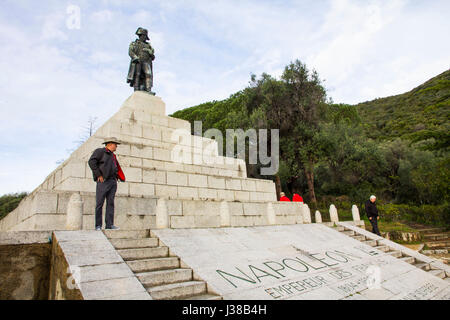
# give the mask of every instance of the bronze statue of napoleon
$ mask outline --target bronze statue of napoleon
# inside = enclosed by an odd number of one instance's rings
[[[133,87],[135,91],[145,91],[155,96],[155,93],[151,91],[153,84],[153,74],[152,61],[155,59],[154,50],[147,40],[150,40],[148,36],[148,31],[141,27],[137,29],[136,34],[140,37],[130,44],[129,49],[129,55],[131,59],[127,80],[131,87]]]

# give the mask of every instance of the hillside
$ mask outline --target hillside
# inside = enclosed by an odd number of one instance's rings
[[[425,143],[429,150],[448,150],[450,143],[450,69],[410,91],[402,94],[377,99],[357,104],[356,107],[360,116],[365,133],[369,137],[378,141],[394,140],[396,137],[416,142],[432,138]],[[216,127],[223,131],[232,120],[231,118],[236,117],[247,96],[248,88],[232,95],[227,99],[220,101],[211,101],[175,112],[172,116],[190,121],[199,120],[203,121],[203,129]]]
[[[414,141],[420,141],[429,138],[435,138],[429,145],[429,149],[435,150],[448,149],[450,142],[450,70],[448,70],[408,92],[398,95],[378,99],[358,104],[356,106],[363,122],[366,133],[368,137],[381,141],[386,140],[392,140],[398,137]]]

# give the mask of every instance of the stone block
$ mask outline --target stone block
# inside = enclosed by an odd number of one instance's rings
[[[177,186],[157,185],[155,185],[155,196],[160,197],[172,198],[173,199],[178,197],[178,191]]]
[[[242,190],[249,191],[256,191],[256,182],[254,180],[250,180],[245,179],[241,180]]]
[[[142,164],[144,168],[151,169],[161,170],[165,170],[165,165],[164,167],[165,162],[157,160],[142,159],[143,164]]]
[[[129,192],[130,196],[151,196],[155,195],[155,186],[154,184],[142,183],[129,183]]]
[[[131,145],[131,156],[139,158],[153,159],[153,151],[152,147],[145,146],[139,145]]]
[[[277,224],[282,225],[296,224],[298,220],[297,216],[291,215],[285,215],[281,216],[277,216]]]
[[[162,184],[166,184],[166,172],[152,169],[143,169],[143,182],[146,183]]]
[[[170,227],[175,229],[178,228],[195,228],[195,221],[194,216],[171,216],[170,219]]]
[[[243,203],[244,215],[266,215],[266,209],[267,211],[266,204],[266,203]]]
[[[241,190],[241,180],[239,179],[225,178],[226,188],[226,189],[233,190]]]
[[[228,202],[228,209],[229,207],[230,216],[237,215],[242,215],[244,214],[243,205],[242,203],[236,202]]]
[[[189,174],[188,177],[188,185],[192,187],[198,187],[207,188],[208,186],[207,176],[205,175]]]
[[[183,163],[173,162],[164,162],[164,170],[169,171],[181,171],[179,172],[185,171],[184,169],[184,165]]]
[[[249,192],[250,194],[250,201],[258,201],[260,202],[265,201],[265,194],[262,192]]]
[[[132,123],[122,122],[121,125],[120,130],[120,134],[125,135],[137,137],[142,137],[142,126],[138,124],[134,123]]]
[[[198,188],[177,186],[178,192],[178,197],[182,199],[198,199]]]
[[[193,201],[183,201],[183,215],[201,215],[205,216],[214,215],[219,215],[220,209],[220,202],[214,201],[203,201],[195,200]]]
[[[172,161],[171,157],[171,153],[170,150],[168,150],[160,148],[154,148],[153,151],[153,157],[155,160],[166,161]]]
[[[256,191],[261,192],[275,193],[275,184],[270,180],[256,180]]]
[[[157,126],[161,126],[168,127],[169,123],[168,124],[169,117],[164,115],[159,116],[159,115],[157,116],[152,116],[152,124]]]
[[[142,182],[142,170],[141,168],[127,167],[122,167],[122,169],[125,175],[127,183],[128,182]]]
[[[168,185],[187,186],[188,184],[188,175],[184,173],[172,172],[167,172],[167,183]]]
[[[161,132],[161,128],[159,128],[153,125],[149,126],[144,126],[143,129],[143,138],[159,141],[161,141],[162,134]]]
[[[235,197],[234,192],[233,190],[228,190],[218,189],[217,192],[219,200],[235,201]]]
[[[121,156],[123,157],[118,158],[118,162],[120,163],[121,167],[142,167],[142,160],[141,158],[125,156]],[[92,177],[92,173],[90,169],[89,170],[89,176],[86,177]]]
[[[84,266],[80,267],[80,275],[79,282],[82,283],[87,282],[104,280],[111,279],[123,278],[132,277],[133,273],[125,263],[119,263],[117,264],[108,264],[92,266]]]
[[[247,191],[235,191],[234,193],[236,202],[237,201],[249,201],[250,199],[250,193]]]
[[[103,299],[109,297],[122,295],[127,294],[145,294],[145,289],[139,281],[133,275],[133,277],[95,281],[83,283],[80,284],[80,289],[83,294],[84,300]]]
[[[117,187],[116,196],[128,196],[129,194],[129,183],[118,182]]]
[[[167,206],[168,214],[171,215],[182,215],[182,201],[180,200],[167,200],[166,202]]]
[[[195,215],[194,218],[195,227],[200,228],[213,228],[220,227],[220,216],[218,211],[216,215]]]
[[[254,217],[252,216],[231,216],[231,226],[234,227],[239,227],[254,226]]]
[[[86,170],[87,162],[81,160],[77,160],[73,159],[68,162],[62,169],[62,180],[64,180],[68,178],[69,177],[75,177],[82,178],[86,177]],[[89,172],[91,178],[92,174],[93,173]]]
[[[218,194],[216,189],[204,188],[198,188],[198,193],[199,199],[216,199],[218,198]]]
[[[225,189],[225,179],[223,178],[221,178],[210,176],[207,177],[208,183],[208,187],[210,188],[221,189]]]
[[[165,115],[165,104],[160,97],[154,96],[147,93],[143,91],[137,91],[132,94],[122,105],[121,109],[128,108],[134,110],[141,110],[145,112],[150,115]]]
[[[119,145],[115,153],[119,160],[120,163],[120,156],[130,156],[131,150],[131,149],[130,145],[126,144],[123,144]],[[118,139],[120,138],[118,137],[117,137]]]
[[[32,206],[30,211],[37,214],[40,213],[57,213],[57,209],[58,195],[56,192],[39,192],[35,194],[32,202]]]
[[[170,128],[179,129],[183,129],[189,132],[190,134],[191,130],[191,126],[190,122],[185,120],[171,117],[168,118],[168,123]]]

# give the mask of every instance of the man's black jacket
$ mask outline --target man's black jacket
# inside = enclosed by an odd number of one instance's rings
[[[375,203],[373,203],[369,200],[367,200],[365,204],[365,211],[368,217],[377,217],[378,215],[378,210]]]
[[[114,157],[113,153],[109,150],[104,147],[103,148],[99,148],[94,151],[89,160],[88,163],[93,173],[93,177],[94,181],[97,181],[98,177],[103,176],[104,180],[106,180],[109,178],[117,178],[118,171],[118,167],[116,165],[114,161]]]

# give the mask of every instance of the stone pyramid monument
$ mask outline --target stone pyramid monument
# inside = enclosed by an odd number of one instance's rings
[[[95,193],[96,186],[87,162],[93,151],[101,146],[106,137],[117,137],[122,143],[115,152],[126,176],[126,182],[118,184],[115,205],[115,224],[124,229],[148,229],[157,227],[157,207],[162,213],[158,226],[176,228],[267,225],[272,224],[292,224],[311,221],[309,210],[306,205],[276,202],[275,184],[270,180],[247,178],[245,161],[218,155],[217,141],[191,134],[190,122],[165,115],[165,105],[162,99],[142,91],[135,91],[123,104],[117,112],[65,161],[60,165],[12,212],[0,222],[0,231],[94,229]]]
[[[186,121],[165,116],[165,104],[160,98],[139,91],[132,94],[118,111],[7,216],[0,221],[0,231],[17,231],[0,233],[0,245],[15,243],[14,250],[0,257],[5,261],[17,261],[30,253],[28,243],[48,248],[47,270],[37,273],[47,282],[48,299],[176,299],[215,300],[256,299],[260,300],[361,299],[450,299],[450,268],[443,263],[357,227],[364,225],[355,206],[352,221],[340,223],[335,206],[330,207],[331,222],[322,222],[319,211],[315,213],[317,223],[312,223],[308,205],[297,202],[277,202],[274,183],[269,180],[247,178],[244,160],[219,156],[217,141],[190,134],[190,124]],[[115,222],[122,230],[94,231],[95,183],[86,161],[108,136],[122,140],[116,152],[127,179],[125,183],[119,183],[115,203]],[[8,281],[9,291],[14,293],[19,281],[3,276]],[[28,281],[29,296],[33,296],[33,281]],[[23,269],[14,276],[21,277]]]

